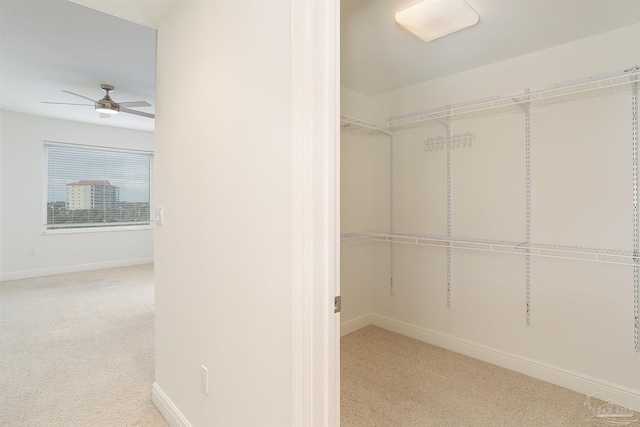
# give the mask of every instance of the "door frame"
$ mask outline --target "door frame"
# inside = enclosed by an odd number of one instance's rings
[[[340,293],[340,203],[339,178],[340,166],[339,117],[340,105],[340,52],[339,48],[340,0],[291,0],[292,112],[291,116],[292,140],[292,315],[293,349],[293,426],[340,426],[340,313],[334,313],[334,297]]]

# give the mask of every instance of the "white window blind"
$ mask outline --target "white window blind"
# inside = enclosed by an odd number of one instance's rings
[[[69,230],[150,225],[150,204],[153,164],[153,153],[148,152],[45,142],[44,146],[45,190],[44,222],[43,231],[52,230]]]

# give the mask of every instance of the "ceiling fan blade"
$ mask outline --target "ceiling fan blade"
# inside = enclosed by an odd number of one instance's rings
[[[70,103],[52,102],[42,101],[41,103],[49,104],[64,105],[84,106],[90,106],[94,107],[96,105],[94,104],[84,104]]]
[[[147,107],[152,105],[145,101],[131,101],[129,102],[122,102],[118,103],[119,106],[124,107]]]
[[[66,90],[62,90],[62,92],[63,92],[80,97],[93,102],[97,102],[97,101],[82,95],[72,92]]]
[[[100,119],[108,119],[112,116],[110,114],[100,113]]]
[[[120,112],[122,112],[137,115],[150,118],[155,118],[155,115],[153,114],[148,113],[139,111],[133,110],[126,108],[120,108]]]

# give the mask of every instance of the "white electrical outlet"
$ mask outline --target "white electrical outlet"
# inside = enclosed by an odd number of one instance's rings
[[[209,391],[209,386],[208,369],[203,365],[201,365],[200,377],[201,379],[201,386],[204,393],[208,395]]]

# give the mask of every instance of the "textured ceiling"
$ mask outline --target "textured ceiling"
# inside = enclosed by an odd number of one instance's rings
[[[480,22],[473,27],[427,43],[421,40],[394,22],[394,14],[416,2],[416,0],[341,0],[341,78],[343,86],[367,95],[372,96],[429,80],[507,59],[640,22],[640,0],[465,0],[480,16]]]
[[[57,0],[0,0],[0,109],[35,115],[150,131],[154,128],[152,119],[123,114],[101,120],[91,107],[41,105],[41,101],[76,102],[83,100],[61,92],[63,88],[96,99],[102,97],[101,82],[114,85],[113,99],[120,101],[144,100],[155,106],[155,27],[179,0]],[[396,24],[393,18],[395,12],[412,4],[416,0],[341,0],[341,78],[343,86],[371,96],[593,35],[640,22],[640,0],[465,0],[480,16],[480,23],[468,29],[428,43],[424,42]],[[153,114],[154,107],[139,108]]]

